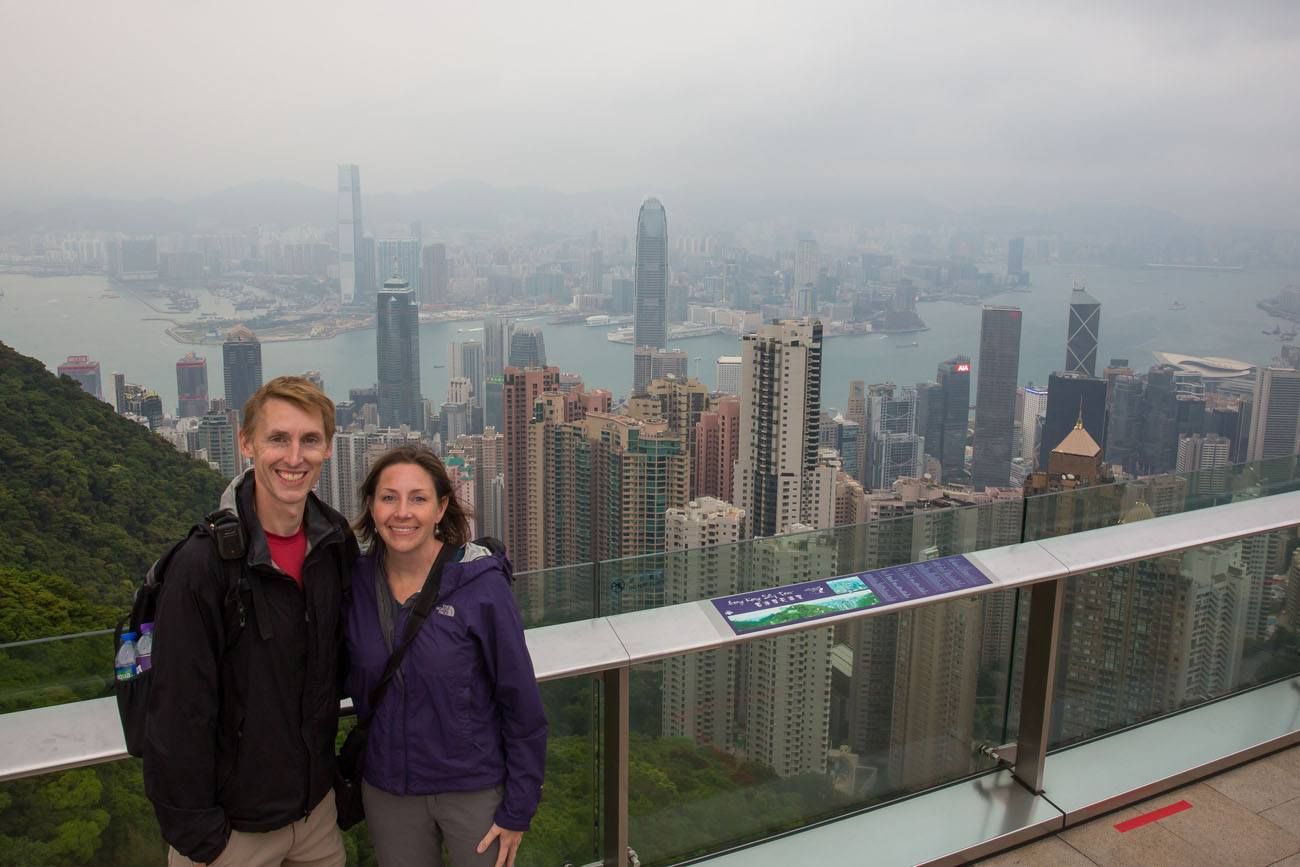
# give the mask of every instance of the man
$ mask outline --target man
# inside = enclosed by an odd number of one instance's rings
[[[332,448],[334,406],[316,386],[303,377],[280,377],[263,385],[245,404],[238,442],[252,468],[231,482],[220,505],[236,512],[246,539],[239,608],[232,601],[231,582],[211,537],[195,533],[175,554],[167,570],[157,612],[144,769],[145,787],[170,848],[168,865],[340,867],[346,862],[332,792],[339,695],[340,608],[358,546],[345,518],[311,493]]]

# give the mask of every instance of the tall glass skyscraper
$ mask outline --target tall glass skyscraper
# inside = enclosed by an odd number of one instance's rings
[[[244,404],[263,383],[262,357],[260,343],[252,331],[242,324],[229,331],[223,344],[223,369],[226,407],[241,414]]]
[[[381,424],[391,427],[407,425],[413,430],[423,430],[423,406],[420,388],[418,309],[414,291],[408,282],[399,278],[387,280],[378,294],[377,311],[377,347],[378,407]]]
[[[342,304],[350,304],[356,301],[358,291],[365,291],[361,253],[362,245],[362,220],[359,167],[353,163],[338,166],[338,224],[339,274]]]
[[[643,202],[638,216],[636,236],[636,255],[634,275],[634,346],[648,346],[661,349],[666,348],[667,322],[667,226],[665,209],[657,198],[648,198]]]
[[[943,481],[951,482],[965,474],[965,453],[967,432],[969,424],[970,388],[970,359],[965,356],[955,356],[939,364],[936,377],[942,393],[942,421],[941,442],[934,444],[927,442],[928,452],[941,461]]]
[[[1019,308],[985,305],[982,312],[980,348],[972,468],[972,483],[976,490],[1009,486],[1014,430],[1014,417],[1021,335],[1022,312]]]
[[[1070,299],[1065,372],[1082,374],[1090,378],[1096,375],[1096,361],[1099,333],[1101,304],[1086,292],[1083,286],[1075,285]]]
[[[519,326],[514,330],[509,343],[508,366],[521,369],[546,367],[546,356],[543,331],[537,326]]]
[[[207,414],[209,407],[206,359],[190,351],[176,363],[176,371],[178,402],[177,417],[201,417]]]

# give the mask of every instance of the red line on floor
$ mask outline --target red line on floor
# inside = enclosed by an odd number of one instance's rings
[[[1185,800],[1181,800],[1177,802],[1116,824],[1115,829],[1122,833],[1138,828],[1192,808],[1192,804]]]

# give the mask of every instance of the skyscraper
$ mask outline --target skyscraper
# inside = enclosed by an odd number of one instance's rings
[[[820,430],[820,394],[822,359],[822,325],[818,320],[784,320],[761,326],[756,333],[742,335],[742,370],[740,434],[740,448],[735,471],[735,504],[746,511],[746,535],[752,537],[772,536],[797,523],[813,526],[817,512],[815,470],[817,465]]]
[[[689,356],[685,350],[676,349],[672,350],[656,349],[645,346],[635,346],[634,351],[634,360],[633,395],[644,395],[651,381],[671,375],[682,380],[688,376]]]
[[[479,341],[472,340],[463,342],[455,342],[451,344],[449,377],[463,377],[470,381],[471,392],[471,402],[480,407],[485,407],[485,395],[486,365],[483,344]]]
[[[1008,277],[1019,277],[1023,272],[1024,246],[1025,242],[1023,237],[1013,237],[1008,244],[1008,258],[1007,271]]]
[[[916,391],[910,387],[897,388],[892,383],[872,387],[869,394],[868,417],[870,427],[869,446],[871,450],[870,476],[866,483],[874,490],[889,490],[897,479],[902,476],[915,477],[920,475],[923,438],[916,433]]]
[[[533,415],[534,403],[543,393],[559,390],[559,367],[521,369],[509,366],[504,371],[503,394],[504,478],[505,508],[504,539],[517,573],[542,567],[543,559],[540,517],[536,513],[529,497],[534,473],[540,474],[541,466],[533,467],[529,425]]]
[[[237,432],[239,425],[238,414],[233,408],[224,411],[208,412],[201,417],[198,430],[198,447],[203,450],[210,465],[220,473],[223,478],[230,479],[239,474],[243,467],[238,444]]]
[[[972,469],[972,482],[977,491],[989,487],[1005,487],[1009,486],[1013,440],[1015,399],[1018,375],[1022,316],[1020,308],[985,305],[982,312],[980,349]]]
[[[198,356],[193,352],[189,352],[176,363],[176,370],[178,401],[178,418],[201,417],[208,412],[209,404],[206,358]]]
[[[99,399],[103,399],[102,392],[101,371],[99,362],[90,360],[88,356],[82,355],[68,357],[66,361],[57,367],[58,376],[68,376],[74,380],[88,393]]]
[[[414,288],[420,285],[421,250],[419,241],[408,239],[384,239],[376,241],[377,268],[379,275],[385,279],[392,277],[398,277],[412,288],[412,301],[418,305],[420,299],[414,294]]]
[[[1144,385],[1140,377],[1132,375],[1116,375],[1111,383],[1110,391],[1107,432],[1105,447],[1106,458],[1109,463],[1122,466],[1128,472],[1136,472],[1140,452],[1142,431],[1142,406]]]
[[[739,393],[740,385],[740,373],[743,359],[739,356],[719,356],[715,364],[715,370],[716,392],[735,395]]]
[[[655,348],[666,348],[667,324],[667,222],[664,207],[657,198],[648,198],[642,204],[637,221],[636,238],[636,254],[634,274],[634,346],[649,346]]]
[[[1249,461],[1256,461],[1295,455],[1300,449],[1300,370],[1275,367],[1261,367],[1257,375],[1250,435]]]
[[[418,309],[410,282],[395,277],[386,281],[378,294],[377,309],[377,344],[378,408],[381,422],[385,427],[396,428],[405,424],[415,431],[423,430],[424,415],[420,384]]]
[[[1082,374],[1066,372],[1051,374],[1048,387],[1046,412],[1038,454],[1040,468],[1047,468],[1049,454],[1073,429],[1077,420],[1082,416],[1083,426],[1095,442],[1100,444],[1106,442],[1106,403],[1107,381]]]
[[[1022,438],[1022,447],[1019,455],[1031,470],[1037,461],[1040,468],[1046,469],[1046,458],[1038,460],[1039,442],[1046,442],[1047,437],[1040,435],[1040,430],[1047,413],[1049,398],[1049,390],[1029,385],[1021,391],[1021,416],[1020,423]],[[1059,439],[1047,447],[1048,452],[1059,443]]]
[[[358,291],[364,292],[366,284],[361,259],[363,232],[359,169],[356,164],[338,165],[338,198],[337,209],[338,225],[339,273],[342,304],[355,304]]]
[[[520,368],[546,367],[546,356],[543,332],[538,326],[525,325],[515,328],[509,342],[508,366]]]
[[[228,331],[222,348],[224,384],[226,407],[239,413],[241,418],[244,404],[263,383],[262,358],[260,343],[252,331],[242,324]]]
[[[814,240],[806,239],[798,241],[796,248],[793,280],[795,292],[804,287],[815,285],[817,277],[820,260],[818,243]]]
[[[494,315],[490,315],[484,318],[484,333],[485,373],[486,377],[502,376],[507,362],[513,331],[513,322],[508,319],[502,319]]]
[[[1096,360],[1099,337],[1101,304],[1088,294],[1082,286],[1076,284],[1070,297],[1067,337],[1067,345],[1065,371],[1092,377],[1096,375]]]
[[[956,356],[941,363],[938,368],[936,378],[942,392],[943,420],[942,445],[926,444],[929,453],[941,461],[942,475],[945,482],[962,477],[965,473],[965,456],[970,410],[970,359],[965,356]]]
[[[421,284],[422,304],[442,304],[448,301],[449,275],[445,244],[435,243],[424,247],[422,251],[421,274]]]
[[[712,497],[729,502],[734,495],[734,467],[739,448],[739,425],[741,402],[736,396],[725,396],[715,402],[711,410],[701,414],[696,424],[695,443],[696,451],[694,468],[696,497]]]
[[[1227,467],[1229,463],[1231,443],[1227,437],[1214,434],[1194,434],[1180,437],[1178,459],[1176,471],[1181,474],[1191,474],[1188,493],[1192,495],[1207,495],[1224,493],[1227,488]]]

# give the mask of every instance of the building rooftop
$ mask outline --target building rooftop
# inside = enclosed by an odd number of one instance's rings
[[[1233,379],[1249,377],[1255,375],[1256,367],[1246,362],[1222,357],[1202,357],[1180,353],[1156,351],[1152,353],[1158,363],[1172,365],[1186,372],[1198,373],[1205,379]]]

